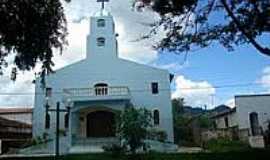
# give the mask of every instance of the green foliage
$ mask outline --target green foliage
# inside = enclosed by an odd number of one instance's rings
[[[182,98],[176,98],[178,99],[174,99],[172,100],[172,104],[173,116],[176,117],[178,115],[183,113],[184,111],[184,99]]]
[[[130,150],[132,153],[136,153],[137,149],[141,148],[141,147],[145,146],[144,140],[147,138],[148,132],[148,128],[152,126],[151,125],[152,119],[151,112],[145,109],[134,109],[136,108],[129,106],[131,107],[126,107],[124,111],[120,114],[119,119],[117,122],[117,132],[121,139],[124,140],[124,146],[128,146]]]
[[[155,140],[162,142],[165,142],[167,138],[167,134],[164,130],[157,128],[152,128],[149,130],[148,139]]]
[[[124,154],[125,154],[126,150],[127,147],[125,146],[120,145],[116,144],[112,144],[114,145],[107,146],[103,146],[104,151],[108,153],[112,154],[112,157],[119,157]]]
[[[175,136],[174,134],[175,142],[176,144],[181,145],[188,146],[192,146],[194,143],[192,129],[190,125],[191,117],[184,116],[179,115],[174,121],[174,130]]]
[[[39,74],[44,75],[52,72],[52,66],[55,64],[52,62],[53,52],[53,48],[62,51],[64,45],[67,44],[66,37],[67,33],[66,20],[64,13],[64,9],[60,0],[38,0],[40,1],[32,0],[0,0],[0,23],[1,21],[0,30],[0,74],[3,74],[3,67],[6,67],[10,63],[14,63],[16,67],[12,70],[12,79],[16,80],[17,69],[24,71],[33,69],[39,61],[42,63],[42,72]],[[15,57],[13,62],[6,62],[6,57],[14,53]]]
[[[197,50],[199,48],[205,48],[216,42],[231,51],[233,50],[235,46],[246,44],[251,44],[262,54],[270,56],[270,50],[269,46],[264,46],[257,41],[259,37],[270,32],[270,0],[235,0],[231,1],[225,0],[211,0],[207,1],[193,0],[168,0],[164,1],[160,0],[134,0],[137,7],[140,9],[146,6],[159,14],[161,18],[158,22],[149,25],[154,28],[149,34],[142,37],[142,39],[151,37],[159,33],[159,30],[163,30],[166,32],[166,36],[155,46],[158,49],[171,51],[175,53],[184,53],[187,51]]]
[[[206,129],[210,129],[214,127],[213,124],[214,124],[210,119],[208,116],[209,115],[201,115],[200,117],[199,115],[197,122],[198,120],[198,124],[199,126],[198,127]]]
[[[204,147],[208,150],[212,152],[225,152],[246,151],[250,149],[248,145],[240,141],[232,140],[224,138],[221,138],[217,139],[212,139],[207,142],[206,143]]]

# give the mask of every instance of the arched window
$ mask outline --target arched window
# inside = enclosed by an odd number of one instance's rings
[[[49,129],[50,127],[50,117],[49,113],[46,113],[45,118],[45,129]]]
[[[252,112],[252,114],[251,112],[249,116],[251,129],[252,136],[255,136],[260,134],[260,128],[259,124],[258,115],[256,112]]]
[[[99,83],[94,86],[95,87],[95,91],[96,95],[107,95],[108,93],[108,85],[104,83]]]
[[[100,47],[105,46],[105,38],[101,37],[97,38],[97,46],[98,46]]]
[[[159,110],[155,109],[153,112],[154,125],[159,125],[160,123],[160,117]]]
[[[105,20],[103,19],[98,19],[97,22],[97,26],[100,27],[105,27]]]
[[[69,113],[66,113],[64,118],[64,122],[65,128],[69,128]]]

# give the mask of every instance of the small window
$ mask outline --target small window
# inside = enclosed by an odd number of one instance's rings
[[[98,19],[97,22],[97,26],[100,27],[105,27],[105,20],[103,19]]]
[[[152,94],[158,94],[159,92],[158,87],[158,83],[157,82],[153,82],[151,85],[152,89]]]
[[[64,118],[64,122],[65,128],[69,128],[69,113],[66,113]]]
[[[101,47],[104,46],[105,46],[105,38],[101,37],[99,38],[97,38],[97,46]]]
[[[154,125],[159,125],[160,123],[160,119],[159,110],[155,109],[153,112]]]
[[[45,96],[47,97],[51,97],[52,95],[52,88],[46,88],[46,91]]]
[[[45,118],[45,129],[49,129],[50,127],[50,117],[49,113],[46,113]]]
[[[225,123],[225,127],[228,128],[229,128],[229,124],[228,117],[225,117],[224,119]]]

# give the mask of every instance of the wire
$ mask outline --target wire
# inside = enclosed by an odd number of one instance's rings
[[[270,86],[270,83],[260,83],[256,82],[258,83],[248,83],[230,84],[220,85],[205,87],[195,87],[183,88],[179,88],[177,89],[184,90],[201,90],[214,89],[231,88],[247,87],[251,86],[255,86],[269,84]],[[37,93],[31,92],[9,92],[11,93],[5,92],[0,92],[0,96],[25,96],[40,95],[44,95],[44,93],[40,92],[35,92]],[[129,91],[134,92],[147,92],[152,90],[150,89],[132,89]],[[63,94],[66,92],[62,92],[61,91],[57,92],[52,92],[52,94]],[[161,91],[171,91],[171,89],[158,89]],[[80,89],[79,87],[78,89]]]

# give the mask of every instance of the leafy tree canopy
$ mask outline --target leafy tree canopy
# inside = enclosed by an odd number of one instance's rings
[[[61,0],[0,0],[0,23],[1,21],[0,30],[0,74],[3,74],[3,69],[8,66],[9,63],[14,63],[15,67],[12,72],[12,79],[15,80],[16,78],[17,69],[24,71],[27,70],[32,70],[38,62],[42,62],[42,69],[41,76],[52,72],[52,66],[55,64],[52,62],[53,52],[53,48],[62,52],[63,46],[67,43],[66,38],[67,32],[65,15]],[[7,62],[6,57],[14,53],[15,57],[13,62]],[[68,2],[71,0],[66,0],[64,1]]]
[[[268,41],[267,47],[258,41],[259,37],[263,35],[269,36],[270,28],[270,0],[135,0],[134,5],[137,9],[149,8],[156,12],[160,15],[161,19],[157,22],[149,25],[153,27],[150,33],[142,38],[148,38],[156,34],[162,27],[166,33],[166,36],[157,45],[153,46],[158,49],[172,51],[172,52],[181,53],[207,47],[215,42],[219,43],[230,51],[232,51],[236,45],[237,46],[248,43],[252,45],[261,53],[270,57],[270,46]]]

